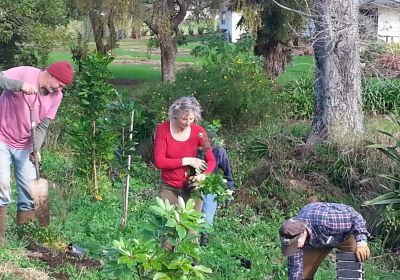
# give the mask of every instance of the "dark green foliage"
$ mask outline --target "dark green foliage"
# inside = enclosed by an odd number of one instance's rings
[[[207,120],[220,119],[224,127],[231,128],[235,126],[244,126],[256,123],[266,115],[278,111],[280,107],[277,101],[277,96],[274,92],[273,85],[263,74],[261,60],[252,54],[251,47],[253,41],[247,37],[235,45],[227,43],[219,37],[208,38],[206,45],[194,49],[195,54],[204,58],[204,64],[201,69],[193,67],[187,68],[177,73],[176,82],[165,84],[151,89],[143,98],[144,102],[150,105],[148,109],[148,118],[157,122],[166,119],[169,106],[173,101],[182,96],[196,96],[203,108],[203,117]]]
[[[257,34],[255,50],[256,54],[264,57],[265,61],[264,66],[266,72],[271,78],[275,78],[284,71],[286,66],[291,59],[291,48],[296,45],[299,39],[299,34],[304,30],[305,22],[305,18],[300,14],[281,7],[271,0],[238,0],[233,3],[235,9],[243,11],[243,17],[242,24],[251,29],[256,30]],[[288,0],[279,1],[279,3],[294,10],[300,10],[304,9],[304,3],[300,3],[296,1]],[[259,16],[259,22],[253,18]],[[254,11],[260,11],[258,14]]]
[[[122,239],[113,241],[113,249],[115,250],[110,251],[112,258],[110,264],[110,269],[117,277],[126,274],[135,274],[141,279],[157,279],[162,280],[185,279],[204,279],[203,273],[211,273],[211,269],[201,265],[194,264],[194,260],[200,261],[200,251],[199,244],[193,241],[196,237],[196,232],[203,231],[207,229],[202,213],[194,210],[195,200],[189,199],[186,204],[180,196],[178,200],[178,205],[171,205],[168,200],[157,199],[157,205],[153,205],[150,209],[154,216],[141,225],[145,232],[138,238],[127,240]],[[172,246],[175,248],[170,250],[165,246]],[[163,242],[164,246],[160,246]]]
[[[292,118],[299,119],[311,119],[313,114],[314,104],[314,77],[308,75],[306,76],[302,76],[292,82],[285,87],[282,93],[282,98],[284,103],[286,104],[287,116]]]
[[[0,0],[0,66],[7,68],[22,64],[33,65],[44,65],[47,61],[48,54],[54,46],[54,42],[58,35],[55,29],[58,26],[66,23],[66,8],[64,0],[20,0],[16,1]]]
[[[368,206],[377,205],[381,205],[385,206],[379,210],[381,215],[377,217],[371,227],[374,232],[379,234],[383,239],[383,246],[390,247],[397,246],[400,242],[400,179],[399,175],[400,165],[400,138],[398,134],[400,131],[400,120],[393,118],[392,119],[395,126],[395,132],[391,133],[383,131],[381,133],[390,137],[392,144],[373,144],[368,147],[377,149],[391,160],[392,160],[396,168],[395,170],[395,174],[384,174],[380,175],[386,182],[381,186],[385,188],[385,193],[373,199],[364,202],[364,205]]]
[[[114,127],[112,120],[109,106],[116,94],[112,86],[108,81],[111,75],[107,68],[113,58],[94,52],[82,61],[82,71],[76,81],[76,87],[69,97],[74,99],[77,106],[71,109],[69,118],[64,120],[68,126],[66,130],[68,134],[68,141],[74,151],[77,158],[78,169],[93,183],[91,190],[94,195],[98,195],[97,173],[108,169],[109,163],[114,157],[118,135]]]
[[[400,81],[395,79],[391,80],[384,80],[380,81],[372,80],[364,80],[362,84],[363,91],[362,95],[363,101],[363,108],[365,112],[377,114],[398,114],[400,111],[400,100],[399,96],[400,88]],[[301,76],[301,77],[289,83],[282,91],[282,99],[286,106],[286,113],[289,117],[297,119],[309,119],[313,116],[314,96],[314,86],[315,78],[311,76]]]
[[[76,38],[72,41],[71,42],[69,47],[71,52],[73,61],[78,65],[78,72],[80,73],[82,70],[82,65],[83,59],[85,59],[89,53],[89,50],[88,41],[84,38],[82,33],[78,32],[76,35]]]
[[[400,114],[400,100],[399,96],[400,88],[400,81],[396,79],[391,80],[372,81],[363,81],[363,106],[365,111],[374,113],[383,114],[389,114],[391,113],[396,114]]]

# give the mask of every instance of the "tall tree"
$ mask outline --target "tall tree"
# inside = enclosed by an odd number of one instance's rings
[[[156,36],[160,44],[161,56],[161,63],[162,81],[175,81],[175,65],[177,50],[177,37],[179,29],[179,25],[183,22],[189,8],[200,10],[205,9],[214,5],[219,2],[216,0],[205,0],[201,2],[190,0],[161,0],[147,1],[139,1],[147,7],[146,18],[144,21]]]
[[[117,46],[117,37],[116,22],[127,17],[127,15],[136,8],[136,2],[128,0],[69,0],[74,2],[81,15],[89,17],[92,28],[97,51],[103,54],[107,54],[111,50]]]
[[[328,140],[339,143],[348,142],[353,143],[363,134],[363,121],[361,91],[361,78],[359,52],[359,42],[358,19],[359,5],[358,0],[314,0],[314,20],[316,31],[314,47],[316,62],[316,73],[314,115],[311,134],[308,139],[308,144],[313,144],[321,140]]]
[[[256,54],[261,55],[265,58],[264,68],[268,76],[275,78],[284,71],[285,67],[291,61],[291,52],[294,41],[297,41],[299,34],[303,31],[305,24],[305,17],[298,13],[292,11],[291,9],[301,10],[307,7],[305,0],[281,0],[277,1],[271,0],[235,0],[233,7],[243,13],[243,23],[249,28],[256,31],[257,37],[255,49]]]
[[[66,6],[64,0],[20,0],[16,1],[0,0],[0,66],[7,68],[12,67],[18,64],[43,65],[47,62],[48,55],[57,42],[58,35],[56,32],[56,27],[65,24],[67,21]]]
[[[160,1],[155,1],[152,5],[151,10],[148,14],[148,18],[144,21],[157,37],[160,44],[161,56],[161,63],[162,81],[175,81],[175,64],[177,49],[177,42],[176,37],[178,34],[178,27],[185,17],[189,6],[189,1],[179,0],[176,1],[172,0],[164,0]]]

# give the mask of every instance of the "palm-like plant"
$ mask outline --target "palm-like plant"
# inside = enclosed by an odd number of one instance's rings
[[[391,175],[381,174],[380,177],[387,179],[395,183],[391,187],[383,185],[381,186],[389,191],[388,192],[373,199],[364,202],[364,205],[379,205],[400,204],[400,175]],[[400,136],[395,134],[384,131],[380,131],[381,133],[386,135],[390,137],[394,140],[394,145],[391,146],[382,144],[375,144],[368,146],[377,149],[383,153],[388,157],[393,160],[395,164],[399,167],[400,172]],[[391,117],[391,120],[400,132],[400,119],[396,119],[395,117]]]

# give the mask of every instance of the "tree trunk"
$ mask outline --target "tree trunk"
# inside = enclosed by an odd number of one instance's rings
[[[92,10],[90,13],[90,19],[93,31],[93,33],[97,51],[103,54],[106,54],[105,47],[103,40],[105,34],[104,33],[104,24],[102,19],[103,15],[96,10]]]
[[[161,60],[161,65],[162,81],[165,82],[171,82],[175,81],[175,63],[177,51],[177,45],[175,39],[169,34],[158,34],[159,42],[160,40]]]
[[[314,116],[312,127],[307,143],[311,145],[323,140],[327,140],[341,144],[352,144],[360,138],[363,132],[363,121],[361,91],[361,83],[359,53],[358,14],[358,0],[314,0],[315,12],[316,41],[314,47],[316,62],[316,71]]]
[[[291,56],[290,49],[279,43],[275,45],[271,45],[267,44],[257,45],[256,48],[256,54],[261,55],[265,58],[264,67],[266,74],[271,78],[275,78],[280,75],[284,71],[286,66],[289,62],[291,60]]]
[[[118,41],[116,28],[115,23],[115,9],[110,9],[109,14],[108,12],[107,24],[109,31],[108,37],[107,39],[107,43],[105,47],[105,52],[107,53],[116,47],[117,47],[117,41]]]

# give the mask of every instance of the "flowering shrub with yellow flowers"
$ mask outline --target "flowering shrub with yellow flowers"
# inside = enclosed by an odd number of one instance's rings
[[[155,86],[143,95],[142,99],[148,114],[146,119],[158,121],[165,120],[167,108],[176,99],[183,96],[196,96],[203,108],[203,116],[205,120],[220,119],[223,126],[228,129],[234,127],[243,127],[257,123],[266,115],[277,115],[276,111],[281,107],[282,103],[278,101],[278,96],[271,80],[266,77],[263,67],[263,63],[261,58],[253,54],[254,39],[247,37],[235,44],[232,44],[213,36],[193,51],[193,55],[202,57],[204,62],[201,66],[191,66],[177,72],[175,82]]]

